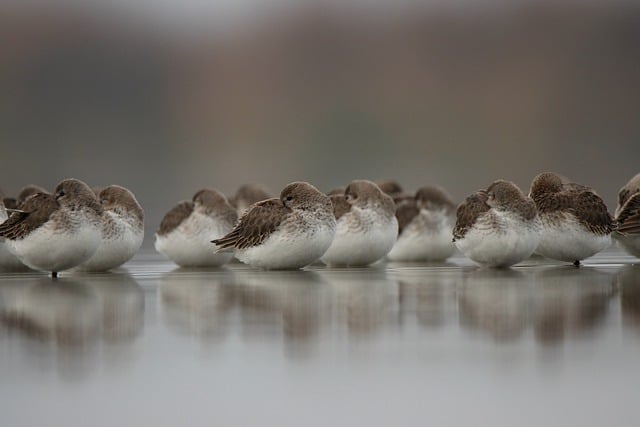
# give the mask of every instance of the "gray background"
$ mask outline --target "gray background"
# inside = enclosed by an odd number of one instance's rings
[[[147,245],[164,212],[205,185],[231,194],[243,182],[262,182],[275,193],[292,180],[308,180],[324,191],[355,178],[396,178],[409,190],[431,182],[448,188],[457,200],[498,178],[511,179],[526,190],[534,174],[551,169],[597,189],[613,211],[617,190],[638,170],[640,123],[640,6],[633,1],[480,1],[346,1],[163,1],[9,1],[0,5],[0,188],[11,195],[30,182],[52,189],[58,180],[73,176],[94,185],[121,184],[133,190],[147,212]]]

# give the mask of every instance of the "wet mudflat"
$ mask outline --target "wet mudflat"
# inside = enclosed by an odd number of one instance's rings
[[[175,426],[227,426],[426,425],[600,425],[638,426],[636,402],[640,387],[640,264],[614,248],[584,262],[580,269],[535,258],[509,270],[480,270],[460,256],[445,264],[383,264],[365,269],[328,269],[318,266],[295,272],[263,272],[236,263],[219,270],[181,270],[152,253],[142,253],[116,273],[95,275],[63,273],[56,282],[38,273],[0,275],[0,408],[3,426]]]

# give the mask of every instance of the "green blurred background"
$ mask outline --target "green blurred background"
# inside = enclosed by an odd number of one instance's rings
[[[308,180],[324,191],[355,178],[395,178],[407,189],[434,183],[448,188],[457,200],[498,178],[512,179],[525,190],[536,173],[551,169],[597,189],[613,211],[618,188],[640,170],[640,3],[632,1],[470,1],[405,1],[200,0],[6,1],[0,7],[0,189],[12,195],[28,182],[52,189],[61,178],[74,176],[92,185],[122,184],[133,190],[147,212],[147,245],[164,212],[202,187],[214,187],[230,195],[243,182],[262,182],[275,193],[292,180]]]

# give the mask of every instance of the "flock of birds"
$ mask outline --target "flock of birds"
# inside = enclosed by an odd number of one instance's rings
[[[472,193],[457,207],[445,190],[435,186],[424,186],[414,194],[408,194],[394,181],[375,182],[355,179],[345,188],[337,188],[326,194],[307,182],[293,182],[285,187],[277,199],[258,185],[245,185],[229,200],[217,190],[202,189],[189,201],[180,202],[165,215],[155,235],[155,248],[178,265],[185,267],[218,267],[235,258],[248,265],[265,269],[298,269],[318,261],[330,266],[367,266],[384,258],[397,262],[444,261],[457,249],[480,266],[509,268],[534,254],[579,265],[581,261],[608,247],[614,238],[630,254],[640,258],[640,173],[620,189],[615,217],[609,213],[603,201],[592,188],[569,182],[560,175],[548,172],[535,176],[528,196],[510,181],[498,180],[482,190]],[[59,183],[52,194],[40,187],[32,185],[24,188],[15,199],[0,197],[0,269],[28,268],[50,272],[54,278],[63,270],[105,271],[118,267],[133,257],[142,244],[144,232],[144,212],[133,193],[118,185],[93,189],[78,179],[65,179]]]

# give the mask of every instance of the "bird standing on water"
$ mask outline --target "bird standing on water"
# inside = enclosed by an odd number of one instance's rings
[[[540,240],[541,230],[541,225],[534,202],[530,198],[523,194],[517,186],[509,181],[497,180],[490,185],[486,190],[480,190],[468,196],[464,202],[460,204],[457,210],[457,219],[453,233],[455,244],[462,253],[478,264],[490,267],[509,267],[529,257],[536,248]]]
[[[615,212],[616,220],[618,224],[618,232],[611,234],[629,254],[640,257],[640,174],[637,174],[626,183],[620,190],[618,194],[618,204]]]
[[[58,184],[53,195],[44,193],[37,193],[27,198],[20,206],[20,210],[13,213],[0,227],[0,236],[5,238],[5,244],[24,264],[31,268],[51,272],[53,278],[57,277],[58,272],[72,268],[89,259],[96,251],[101,241],[101,219],[103,209],[90,188],[83,182],[76,179],[66,179]]]
[[[395,244],[387,256],[390,261],[443,261],[453,254],[455,246],[451,238],[451,233],[456,220],[455,212],[456,207],[450,196],[444,189],[434,186],[426,186],[419,189],[413,197],[407,197],[396,200],[396,215],[399,225],[399,235]]]
[[[375,183],[365,180],[354,180],[347,186],[343,196],[335,195],[331,197],[334,204],[334,214],[336,218],[336,234],[330,247],[320,260],[324,263],[331,266],[363,266],[368,265],[382,258],[392,249],[398,234],[398,224],[395,214],[395,204],[390,196],[384,193]]]
[[[611,245],[611,234],[616,227],[613,217],[609,213],[602,199],[591,188],[573,183],[564,183],[559,175],[549,172],[545,172],[536,176],[531,185],[530,196],[534,201],[538,211],[542,225],[542,235],[536,253],[551,259],[570,262],[579,267],[581,261],[603,250]]]
[[[236,210],[229,203],[224,195],[216,190],[204,189],[195,193],[191,201],[183,201],[170,210],[164,217],[156,234],[155,249],[165,255],[178,265],[184,267],[216,267],[226,263],[231,259],[232,254],[224,253],[214,253],[211,246],[211,240],[223,236],[231,230],[237,218]]]
[[[144,236],[144,213],[142,208],[131,191],[118,185],[112,185],[99,190],[98,199],[104,209],[102,217],[102,242],[91,258],[76,268],[83,271],[105,271],[121,265],[133,257],[140,247]]]
[[[252,266],[267,269],[298,269],[310,264],[320,258],[330,246],[334,236],[336,224],[333,214],[331,199],[307,182],[294,182],[285,187],[278,198],[267,199],[250,206],[240,219],[234,229],[228,235],[212,241],[218,246],[217,253],[235,250],[236,257],[242,262]]]

